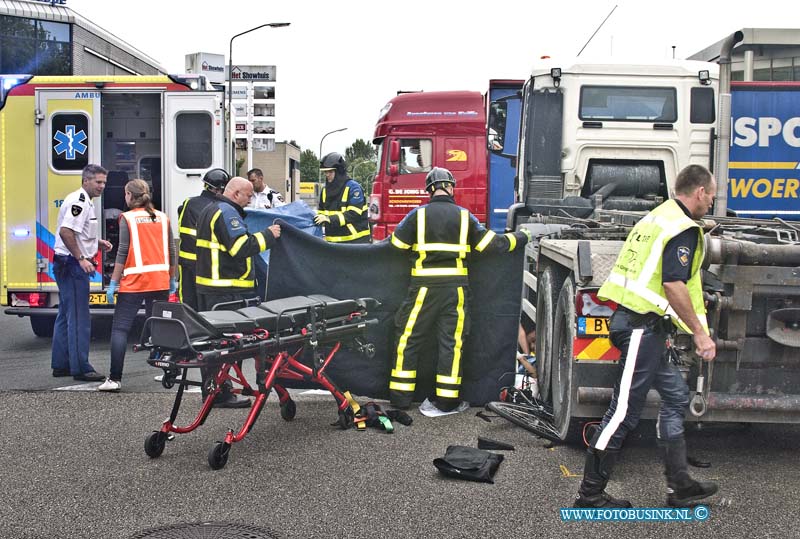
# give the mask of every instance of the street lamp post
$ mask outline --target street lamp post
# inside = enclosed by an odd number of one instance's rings
[[[234,115],[232,109],[232,46],[234,39],[243,35],[265,27],[269,27],[276,28],[289,26],[291,23],[281,22],[283,23],[266,23],[252,28],[235,35],[231,38],[229,43],[228,86],[228,112],[229,132],[231,139],[229,142],[229,149],[233,143],[233,134],[235,131]],[[232,159],[231,166],[231,171],[235,166],[236,161],[235,156],[235,149],[231,148],[231,155]],[[235,176],[239,171],[233,171]]]
[[[349,128],[345,127],[328,132],[323,135],[320,141],[319,150],[319,159],[321,163],[322,157],[322,148],[323,142],[328,135],[339,132],[344,131]],[[319,176],[320,182],[322,179],[321,170],[319,172]],[[321,169],[321,164],[320,168]]]

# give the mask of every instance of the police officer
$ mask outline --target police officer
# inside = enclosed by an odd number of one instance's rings
[[[51,364],[55,377],[72,375],[75,380],[88,381],[102,381],[105,377],[94,370],[88,359],[91,330],[89,303],[90,279],[99,263],[97,259],[98,250],[109,251],[112,247],[111,243],[98,237],[98,224],[92,199],[101,195],[106,185],[107,172],[102,166],[90,164],[82,170],[82,187],[68,195],[63,201],[59,211],[53,261],[53,269],[59,292],[58,314],[55,322]]]
[[[234,177],[228,183],[222,195],[203,210],[198,219],[196,246],[197,253],[196,268],[196,284],[199,310],[212,310],[218,303],[243,302],[255,296],[255,276],[253,256],[271,247],[280,236],[281,230],[280,225],[274,224],[254,234],[249,233],[244,222],[245,214],[243,208],[248,204],[253,192],[253,185],[244,178]],[[225,385],[215,404],[222,407],[248,407],[251,401],[231,394],[229,385]],[[203,373],[207,377],[212,373]],[[204,392],[207,386],[203,383]]]
[[[391,236],[391,243],[394,247],[409,251],[411,262],[411,281],[409,291],[395,318],[399,338],[396,355],[396,362],[391,372],[389,389],[391,403],[397,408],[407,408],[411,403],[415,388],[417,365],[429,333],[435,331],[438,341],[438,358],[434,405],[443,411],[451,411],[460,404],[459,394],[462,372],[461,357],[464,339],[469,330],[468,267],[471,252],[512,251],[525,245],[530,238],[528,230],[500,235],[485,229],[469,211],[456,205],[453,196],[456,180],[448,169],[436,167],[427,174],[425,187],[431,196],[429,204],[414,209],[403,219]]]
[[[203,178],[204,188],[200,195],[187,199],[179,209],[179,230],[180,238],[179,259],[180,279],[179,296],[181,301],[196,310],[198,309],[197,293],[195,286],[195,277],[196,255],[195,241],[197,233],[197,224],[199,215],[206,206],[216,201],[218,195],[222,193],[230,178],[229,174],[225,170],[217,168],[208,171]]]
[[[286,204],[282,195],[277,191],[273,189],[265,183],[262,169],[254,168],[247,172],[247,178],[253,185],[254,193],[247,207],[258,209],[268,209],[280,207]]]
[[[321,192],[319,202],[317,214],[314,219],[315,224],[325,226],[325,239],[330,242],[343,243],[371,243],[371,233],[368,220],[368,207],[362,187],[354,180],[348,177],[345,160],[341,154],[334,152],[325,156],[320,163],[320,169],[325,173],[326,183]]]
[[[675,196],[657,207],[637,223],[629,235],[608,278],[598,292],[599,298],[616,301],[618,307],[611,320],[610,337],[613,344],[620,349],[619,378],[615,386],[610,406],[602,421],[600,430],[593,436],[587,451],[584,475],[575,503],[575,507],[631,507],[630,501],[613,498],[604,491],[617,455],[628,432],[637,425],[649,389],[654,386],[661,398],[657,430],[659,451],[664,462],[668,488],[667,502],[668,506],[685,506],[717,492],[716,483],[695,481],[688,474],[683,422],[688,400],[688,388],[679,371],[666,357],[665,342],[673,325],[692,335],[697,354],[705,361],[713,360],[716,353],[715,343],[709,335],[700,273],[704,252],[702,229],[694,220],[703,217],[711,207],[716,190],[716,182],[709,171],[698,165],[690,165],[680,172],[675,183]]]

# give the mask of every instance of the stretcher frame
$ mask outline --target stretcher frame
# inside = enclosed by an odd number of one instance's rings
[[[148,364],[163,370],[162,385],[166,388],[178,387],[169,417],[164,420],[159,430],[148,435],[144,445],[145,453],[152,458],[158,458],[176,434],[188,434],[203,425],[214,406],[214,400],[228,381],[240,385],[231,389],[232,393],[255,398],[239,430],[228,429],[223,440],[214,443],[208,453],[208,462],[212,469],[222,469],[227,462],[232,445],[243,440],[253,427],[272,389],[278,394],[281,418],[289,422],[296,416],[296,405],[281,381],[296,381],[315,384],[330,392],[336,401],[339,428],[348,429],[354,425],[354,412],[347,398],[325,372],[344,342],[371,358],[375,347],[365,341],[368,326],[377,325],[377,319],[368,317],[368,311],[380,304],[372,298],[339,301],[325,296],[293,297],[286,300],[309,300],[308,305],[283,309],[276,313],[267,311],[264,317],[275,322],[274,333],[253,323],[252,331],[247,333],[229,333],[211,324],[205,317],[216,317],[234,320],[233,330],[246,317],[239,311],[220,311],[197,313],[186,305],[164,302],[154,302],[153,315],[145,322],[140,341],[133,350],[149,350]],[[189,370],[203,368],[216,373],[207,380],[206,396],[196,416],[186,426],[175,425],[185,391],[189,386],[202,386],[201,382],[188,379]],[[253,358],[255,363],[255,385],[250,385],[242,370],[243,361]],[[311,367],[299,360],[309,347],[313,359]],[[202,339],[203,330],[212,334]],[[335,311],[336,316],[327,316],[330,311]],[[214,307],[231,308],[231,304]],[[324,354],[322,347],[329,348]]]

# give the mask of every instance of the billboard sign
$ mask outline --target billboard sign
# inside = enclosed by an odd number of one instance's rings
[[[231,71],[231,76],[230,78],[233,82],[242,81],[254,82],[259,81],[272,82],[276,81],[276,66],[271,66],[233,65]]]
[[[762,86],[747,87],[746,83],[734,86],[732,94],[732,132],[729,162],[728,207],[743,216],[762,217],[780,216],[795,219],[800,218],[800,113],[800,85]]]
[[[199,52],[185,55],[185,68],[187,73],[191,73],[205,75],[210,82],[220,84],[226,81],[225,74],[226,74],[225,55]]]

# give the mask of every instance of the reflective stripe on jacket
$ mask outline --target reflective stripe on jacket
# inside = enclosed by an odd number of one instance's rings
[[[194,266],[196,259],[196,253],[195,242],[197,234],[197,225],[199,217],[202,212],[208,205],[213,203],[218,200],[216,195],[209,190],[205,190],[198,196],[187,199],[179,210],[179,222],[178,220],[180,242],[179,247],[179,262],[184,265]]]
[[[220,198],[214,205],[210,205],[201,213],[198,223],[196,245],[197,252],[196,281],[198,292],[222,293],[226,289],[240,290],[244,288],[253,288],[255,283],[252,257],[274,245],[275,239],[271,232],[267,230],[250,234],[244,222],[245,215],[242,209],[233,202],[225,198]]]
[[[126,222],[130,236],[128,255],[125,262],[119,291],[124,293],[169,290],[169,221],[167,215],[154,209],[155,221],[145,209],[135,209],[121,214]]]
[[[689,218],[674,200],[668,200],[657,207],[638,222],[629,234],[606,281],[599,290],[598,295],[601,299],[614,301],[633,311],[644,314],[652,312],[661,315],[669,315],[675,325],[684,331],[692,333],[685,322],[679,318],[667,300],[662,281],[662,259],[665,246],[673,237],[690,228],[696,228],[699,237],[687,286],[693,308],[704,328],[708,332],[700,271],[704,256],[704,243],[702,230],[699,225]]]
[[[327,187],[323,187],[320,197],[318,213],[329,217],[330,223],[325,226],[325,239],[330,242],[348,242],[371,235],[368,219],[368,207],[363,190],[359,184],[350,178],[346,183],[339,200],[327,200]]]
[[[412,281],[419,283],[450,282],[466,285],[468,278],[468,254],[474,251],[484,252],[512,251],[528,242],[527,236],[521,232],[508,233],[499,235],[487,229],[467,210],[456,205],[452,197],[442,195],[433,197],[428,204],[414,209],[403,219],[391,236],[391,244],[397,248],[411,251],[412,257],[412,266],[411,271]]]

